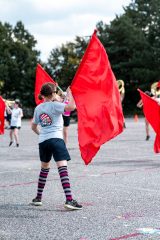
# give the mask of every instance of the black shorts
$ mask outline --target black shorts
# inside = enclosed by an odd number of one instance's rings
[[[71,159],[65,144],[64,140],[59,138],[53,138],[49,139],[44,141],[45,142],[39,143],[39,149],[40,161],[48,163],[51,159],[53,155],[53,157],[56,162],[60,161],[65,160],[69,161]]]
[[[10,129],[13,130],[17,128],[18,129],[22,128],[20,127],[14,126],[10,126]]]
[[[63,118],[64,124],[63,125],[64,127],[68,127],[70,124],[70,116],[64,116],[63,114]]]

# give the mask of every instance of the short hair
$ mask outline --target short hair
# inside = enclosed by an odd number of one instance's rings
[[[52,83],[46,83],[42,85],[40,92],[41,95],[47,97],[52,95],[56,90],[56,85]]]

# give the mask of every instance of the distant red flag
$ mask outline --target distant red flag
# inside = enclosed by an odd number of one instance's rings
[[[142,91],[139,88],[138,90],[140,93],[143,104],[143,110],[145,117],[150,124],[154,130],[156,134],[156,136],[154,144],[154,149],[155,153],[160,153],[160,107],[156,100],[155,100],[147,95]]]
[[[38,97],[38,96],[40,93],[41,88],[44,83],[51,82],[55,84],[57,83],[48,75],[48,74],[42,67],[40,64],[38,64],[36,70],[36,74],[35,89],[35,101],[37,105],[41,103],[42,101],[43,103],[43,100],[39,100]]]
[[[0,95],[0,134],[4,134],[4,119],[5,107],[5,103],[2,97]]]
[[[89,44],[80,64],[80,65],[71,85],[71,89],[76,103],[78,115],[78,137],[81,154],[82,158],[86,165],[90,163],[100,148],[101,145],[113,138],[119,134],[123,131],[124,118],[123,116],[120,95],[115,77],[113,73],[105,50],[103,46],[97,37],[95,31],[92,36]]]

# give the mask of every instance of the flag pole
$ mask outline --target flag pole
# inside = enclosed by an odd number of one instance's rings
[[[58,84],[57,87],[62,93],[64,92],[59,86]]]

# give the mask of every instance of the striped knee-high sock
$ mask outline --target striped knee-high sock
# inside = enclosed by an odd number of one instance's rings
[[[62,185],[66,198],[67,201],[71,201],[72,199],[72,197],[70,185],[68,173],[67,166],[61,166],[63,167],[58,167],[58,170],[60,177]]]
[[[35,198],[41,199],[42,197],[43,189],[44,189],[47,178],[49,172],[49,168],[47,169],[41,168],[41,170],[39,176],[38,184],[37,191],[37,197]]]

